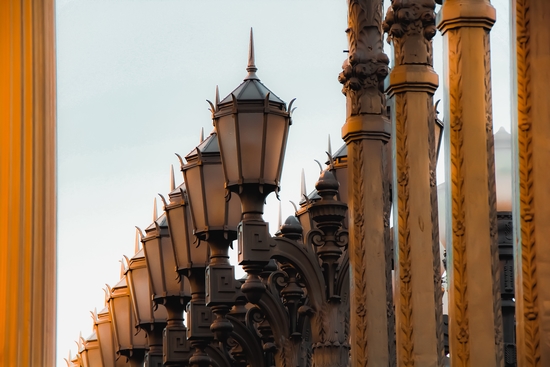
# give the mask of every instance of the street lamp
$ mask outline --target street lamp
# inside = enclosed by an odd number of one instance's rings
[[[183,312],[191,297],[187,278],[179,278],[176,272],[176,261],[171,239],[169,235],[166,215],[164,214],[157,218],[155,200],[154,221],[145,231],[145,236],[141,235],[149,277],[153,292],[153,300],[155,304],[165,306],[167,313],[167,324],[164,330],[163,338],[164,364],[168,366],[186,364],[189,354],[189,348],[186,336],[186,329],[183,322]]]
[[[103,367],[101,352],[99,347],[99,343],[95,332],[94,332],[86,339],[81,338],[80,345],[79,354],[80,354],[83,367]]]
[[[145,332],[137,328],[136,322],[132,308],[132,303],[126,277],[124,275],[121,280],[112,288],[108,288],[109,292],[108,306],[112,319],[112,324],[116,353],[120,356],[125,356],[131,367],[137,367],[143,364],[146,347]]]
[[[254,55],[253,35],[251,29],[247,74],[242,84],[221,101],[212,106],[213,121],[218,137],[226,189],[239,195],[242,205],[242,220],[238,228],[239,235],[238,248],[239,263],[248,274],[248,278],[241,288],[251,302],[256,303],[264,290],[264,286],[259,278],[260,273],[269,260],[268,242],[269,236],[267,223],[262,218],[264,201],[271,192],[278,192],[289,127],[291,123],[291,113],[286,109],[286,104],[261,83],[257,76]]]
[[[163,352],[162,347],[162,340],[163,330],[166,325],[167,314],[164,306],[158,305],[153,307],[152,296],[152,292],[143,248],[140,248],[130,260],[126,258],[127,268],[125,276],[127,281],[129,291],[132,304],[132,311],[136,327],[144,331],[147,335],[147,352],[145,356],[146,366],[156,366],[162,363]]]
[[[124,358],[117,358],[114,340],[113,330],[111,325],[112,321],[111,315],[108,307],[106,307],[98,313],[94,311],[94,331],[97,336],[97,339],[99,343],[99,348],[101,353],[102,365],[104,367],[122,367],[127,366],[126,359]]]

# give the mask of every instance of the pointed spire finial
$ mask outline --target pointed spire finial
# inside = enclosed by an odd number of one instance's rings
[[[331,144],[330,133],[328,136],[328,153],[332,158],[332,151]]]
[[[218,85],[216,85],[215,96],[215,107],[217,110],[220,101],[219,90]]]
[[[175,187],[174,166],[173,168],[173,166],[171,163],[170,168],[170,192],[174,191]]]
[[[248,58],[248,65],[246,69],[248,71],[248,75],[247,76],[244,80],[249,80],[254,79],[259,80],[259,79],[256,75],[257,67],[256,69],[255,62],[254,46],[253,35],[253,30],[251,26],[250,33],[249,53]]]
[[[203,142],[204,140],[204,127],[201,128],[200,137],[200,142],[199,144]]]
[[[154,199],[153,217],[153,221],[156,221],[158,218],[157,209],[157,205],[156,196]]]

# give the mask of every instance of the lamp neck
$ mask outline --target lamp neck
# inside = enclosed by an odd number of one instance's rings
[[[231,240],[227,238],[227,234],[222,231],[211,231],[206,241],[209,247],[210,251],[210,265],[229,265],[229,248],[231,244]]]
[[[264,204],[267,197],[272,190],[272,188],[266,185],[258,186],[257,184],[251,185],[253,184],[246,185],[246,184],[239,187],[240,191],[239,195],[240,197],[242,209],[242,221],[264,221],[262,216],[264,211]]]

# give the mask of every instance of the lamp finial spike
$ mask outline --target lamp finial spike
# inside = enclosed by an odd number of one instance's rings
[[[301,196],[307,196],[306,184],[305,179],[305,173],[303,168],[302,167],[301,176]]]
[[[248,60],[248,64],[246,70],[248,71],[248,75],[247,76],[244,80],[248,80],[253,79],[259,80],[256,74],[257,69],[255,65],[254,40],[253,42],[253,30],[251,26],[250,32],[249,51]]]
[[[328,152],[331,157],[332,157],[332,151],[331,144],[330,133],[328,136]]]
[[[135,241],[135,255],[140,249],[140,242],[141,238],[140,235],[139,230],[136,226]]]
[[[217,109],[220,101],[219,90],[218,85],[216,85],[215,94],[215,107],[217,111]]]
[[[157,209],[157,205],[156,196],[154,199],[153,216],[153,221],[156,221],[158,218]]]
[[[175,188],[175,184],[174,169],[173,164],[171,164],[170,167],[170,192],[172,192]]]

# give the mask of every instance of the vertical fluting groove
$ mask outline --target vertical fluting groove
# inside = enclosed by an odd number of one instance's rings
[[[434,125],[436,116],[433,104],[433,97],[430,96],[427,100],[427,109],[432,112],[429,114],[427,123],[428,127],[429,162],[430,166],[430,195],[432,234],[433,267],[434,285],[434,296],[436,328],[437,352],[438,359],[437,363],[438,367],[445,367],[444,339],[443,316],[442,304],[443,302],[443,293],[441,274],[441,261],[439,237],[438,199],[437,194],[436,170],[437,162]]]
[[[531,103],[531,75],[530,52],[530,0],[516,0],[516,42],[517,62],[518,138],[519,172],[520,223],[521,241],[521,285],[523,297],[523,309],[515,313],[523,319],[524,329],[523,340],[517,341],[524,344],[524,356],[527,366],[541,366],[540,335],[538,317],[538,290],[537,280],[534,212],[533,167],[532,126]]]
[[[454,29],[448,31],[449,55],[450,125],[450,140],[452,203],[452,258],[453,274],[452,279],[454,291],[454,316],[458,332],[453,332],[450,337],[456,338],[457,348],[456,353],[461,366],[468,366],[470,362],[469,327],[467,290],[467,270],[465,234],[464,183],[463,121],[462,100],[462,50],[460,30]]]
[[[356,353],[358,366],[367,366],[368,361],[367,328],[367,312],[366,301],[368,296],[367,293],[366,261],[365,257],[366,253],[364,206],[364,182],[363,141],[357,140],[352,143],[353,164],[352,169],[354,170],[353,177],[353,211],[354,237],[355,249],[354,247],[355,264],[353,277],[355,290],[354,293],[356,314],[358,321],[354,327],[356,331],[354,344],[352,347],[352,353]]]
[[[484,52],[484,83],[485,91],[484,95],[485,103],[487,154],[488,190],[488,199],[490,227],[491,265],[493,301],[494,324],[495,336],[494,334],[495,352],[495,357],[497,366],[502,366],[504,362],[502,329],[503,325],[501,304],[500,273],[500,264],[498,246],[497,207],[494,149],[492,98],[491,73],[491,67],[490,36],[488,30],[483,34]]]
[[[399,322],[396,330],[398,341],[398,352],[401,360],[404,366],[410,367],[414,366],[414,353],[412,309],[412,291],[411,252],[409,218],[410,211],[409,204],[409,171],[410,169],[408,153],[407,118],[407,98],[401,92],[395,96],[396,118],[395,116],[396,130],[396,164],[398,199],[398,220],[399,224],[398,229],[399,238],[398,243],[398,252],[399,280],[399,295],[401,299],[401,304],[398,311],[400,315]]]

